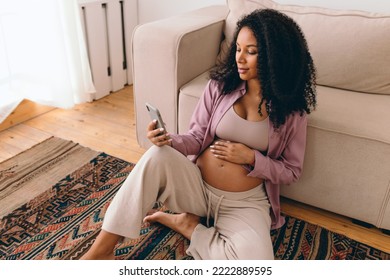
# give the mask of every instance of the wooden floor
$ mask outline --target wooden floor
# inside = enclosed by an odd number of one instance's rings
[[[138,146],[135,134],[135,120],[134,116],[132,87],[128,86],[124,89],[92,103],[78,105],[69,110],[57,109],[46,110],[42,113],[29,120],[24,121],[0,132],[0,162],[9,158],[52,136],[56,136],[65,139],[71,140],[98,151],[103,151],[109,154],[134,163],[138,161],[145,150]],[[282,199],[282,211],[287,214],[324,227],[332,231],[343,234],[351,238],[390,253],[390,236],[386,235],[376,228],[369,229],[352,223],[350,219],[286,199]]]

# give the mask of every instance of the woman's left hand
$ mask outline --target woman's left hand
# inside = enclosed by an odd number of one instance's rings
[[[255,155],[254,151],[250,148],[243,144],[219,139],[213,143],[210,147],[212,153],[219,159],[225,160],[233,163],[240,164],[254,164],[255,160]]]

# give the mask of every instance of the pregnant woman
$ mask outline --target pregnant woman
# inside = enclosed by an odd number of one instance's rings
[[[114,259],[114,246],[122,237],[135,238],[139,236],[142,221],[151,223],[159,222],[184,235],[191,241],[186,253],[196,259],[273,259],[273,249],[269,230],[283,226],[284,220],[280,213],[279,185],[291,183],[299,179],[302,170],[306,140],[307,116],[316,106],[315,81],[315,68],[304,37],[298,25],[286,15],[273,10],[266,9],[253,11],[238,22],[234,38],[226,59],[211,72],[209,82],[193,114],[188,133],[180,135],[163,132],[156,128],[156,120],[148,125],[148,139],[154,144],[141,158],[113,200],[105,216],[101,233],[83,259]],[[157,200],[163,203],[175,214],[150,211]]]

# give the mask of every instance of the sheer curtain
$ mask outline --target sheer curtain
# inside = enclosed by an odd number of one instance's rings
[[[46,105],[64,108],[70,108],[76,104],[91,101],[95,90],[93,85],[81,23],[77,0],[0,0],[0,124],[22,99],[28,99]]]

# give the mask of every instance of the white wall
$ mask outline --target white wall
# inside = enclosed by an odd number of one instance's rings
[[[144,23],[156,20],[161,19],[195,9],[211,5],[220,5],[226,4],[226,0],[138,0],[139,23]],[[276,2],[283,4],[289,4],[309,6],[317,6],[338,9],[349,9],[385,13],[390,13],[390,0],[273,0]]]
[[[156,20],[165,18],[192,10],[207,6],[214,5],[222,5],[226,4],[226,0],[138,0],[138,10],[139,22],[140,24]]]

